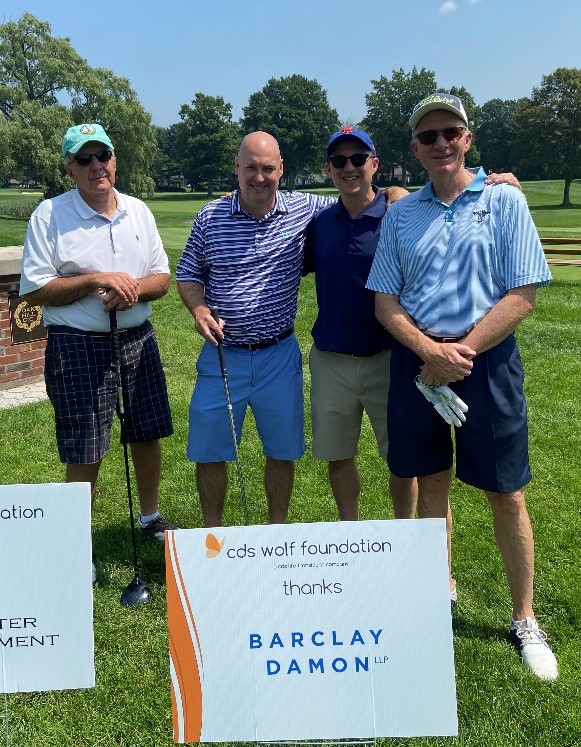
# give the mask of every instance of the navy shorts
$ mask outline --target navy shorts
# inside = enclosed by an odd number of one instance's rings
[[[448,385],[468,406],[467,419],[461,428],[453,428],[456,451],[456,476],[463,482],[485,491],[510,492],[521,488],[531,480],[528,450],[528,432],[526,403],[523,391],[524,371],[514,335],[510,335],[498,345],[476,357],[471,374],[461,381]],[[419,391],[414,382],[422,364],[421,358],[394,340],[391,361],[391,380],[388,402],[389,468],[396,476],[405,477],[429,475],[449,469],[453,466],[454,450],[451,429]]]
[[[117,402],[117,380],[111,335],[88,333],[73,328],[59,327],[49,329],[45,360],[45,379],[47,392],[55,411],[56,437],[61,462],[69,464],[92,464],[100,461],[109,448],[112,424]],[[148,321],[138,327],[119,333],[122,372],[125,433],[128,443],[148,442],[171,435],[173,430],[165,378],[154,329]]]

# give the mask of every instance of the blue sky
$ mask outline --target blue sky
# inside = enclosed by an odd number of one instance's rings
[[[102,5],[64,0],[1,0],[0,22],[17,21],[26,10],[51,25],[53,36],[68,37],[76,50],[92,67],[105,67],[128,79],[154,123],[165,127],[178,121],[180,105],[190,103],[197,92],[221,96],[232,104],[234,118],[239,119],[250,95],[264,86],[268,79],[297,73],[319,81],[342,120],[358,121],[366,114],[365,94],[373,90],[370,81],[384,75],[389,78],[394,69],[428,68],[434,71],[441,91],[458,84],[467,87],[479,105],[493,98],[512,99],[530,95],[543,76],[560,67],[581,67],[581,1],[573,0],[387,0],[364,3],[342,0],[288,0],[282,4],[267,0],[166,0],[162,3],[127,0]]]

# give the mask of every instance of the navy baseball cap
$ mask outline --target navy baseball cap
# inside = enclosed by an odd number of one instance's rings
[[[417,125],[423,116],[434,110],[442,110],[449,111],[455,114],[464,121],[468,127],[468,119],[461,101],[458,97],[450,93],[444,92],[438,92],[428,96],[423,99],[415,106],[409,121],[410,127],[415,130]]]
[[[346,139],[352,139],[359,140],[364,145],[366,149],[370,150],[375,157],[376,153],[375,147],[371,138],[365,131],[354,127],[344,127],[340,130],[334,133],[330,138],[327,147],[327,157],[329,157],[340,142]]]

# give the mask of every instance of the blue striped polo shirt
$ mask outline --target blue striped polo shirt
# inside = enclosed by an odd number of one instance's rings
[[[277,193],[274,208],[264,218],[254,218],[241,209],[238,189],[229,197],[215,200],[204,206],[197,216],[176,270],[176,281],[196,282],[204,285],[206,302],[210,307],[217,306],[224,322],[224,344],[241,344],[260,341],[274,337],[291,327],[296,315],[306,229],[311,218],[319,209],[334,202],[335,198],[323,197],[301,192]]]
[[[367,283],[368,288],[382,293],[399,295],[400,304],[411,316],[420,330],[433,336],[462,336],[470,329],[513,288],[531,284],[542,286],[551,281],[551,275],[524,196],[519,190],[506,184],[484,186],[485,174],[481,168],[474,179],[458,197],[448,206],[436,197],[430,182],[409,197],[394,204],[383,219],[378,247]]]

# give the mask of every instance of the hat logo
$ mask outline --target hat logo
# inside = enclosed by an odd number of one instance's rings
[[[80,133],[84,135],[89,136],[95,134],[96,130],[93,126],[85,124],[80,127]]]
[[[353,130],[353,127],[351,126],[345,126],[347,127],[343,127],[341,131],[343,135],[344,134],[352,134]]]

